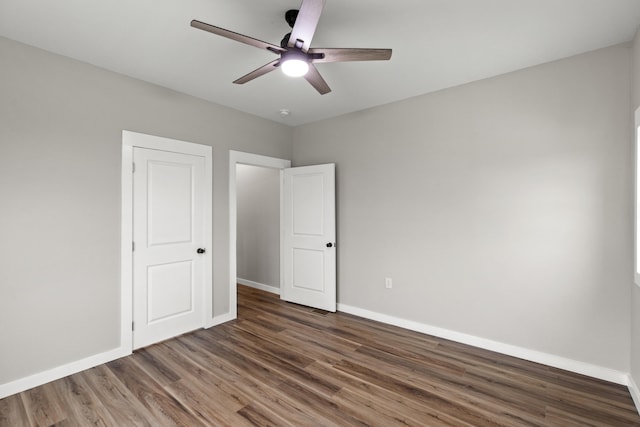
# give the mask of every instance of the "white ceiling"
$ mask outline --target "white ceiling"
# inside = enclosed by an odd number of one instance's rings
[[[393,48],[391,61],[317,64],[318,68],[333,91],[321,97],[304,79],[291,79],[277,70],[244,85],[231,84],[233,80],[276,58],[273,54],[190,27],[190,20],[195,19],[276,44],[290,30],[283,17],[286,9],[299,8],[300,0],[0,0],[0,35],[111,70],[272,120],[292,125],[298,125],[422,94],[631,40],[640,21],[640,0],[327,0],[311,47],[354,47]],[[278,112],[288,108],[292,113],[284,119]]]

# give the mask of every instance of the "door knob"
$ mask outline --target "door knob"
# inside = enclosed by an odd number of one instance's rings
[[[333,243],[330,242],[326,244],[326,247],[330,248],[333,247]]]
[[[197,251],[198,254],[204,254],[206,252],[205,248],[198,248]]]

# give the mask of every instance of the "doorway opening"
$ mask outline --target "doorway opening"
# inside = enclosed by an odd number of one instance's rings
[[[278,188],[280,184],[279,171],[291,167],[291,161],[288,160],[230,150],[229,177],[229,228],[230,232],[229,239],[229,318],[237,318],[237,312],[238,256],[237,258],[238,242],[238,187],[239,183],[237,165],[256,167],[260,169],[246,169],[249,173],[266,169],[278,171]],[[271,246],[276,250],[276,256],[280,258],[280,234],[282,227],[280,219],[276,243]],[[279,290],[281,283],[282,259],[278,260],[277,282]],[[244,184],[246,176],[240,176],[240,185]],[[272,272],[269,281],[273,282],[273,278],[277,275]],[[277,202],[278,208],[281,204],[279,197]],[[257,274],[265,274],[265,270],[259,273],[253,272]],[[256,285],[261,283],[255,280]],[[244,275],[246,270],[241,270]],[[265,276],[252,276],[256,277],[267,277]],[[247,278],[240,279],[251,280]]]
[[[251,165],[239,164],[236,167],[237,209],[237,263],[237,283],[280,295],[280,170]]]

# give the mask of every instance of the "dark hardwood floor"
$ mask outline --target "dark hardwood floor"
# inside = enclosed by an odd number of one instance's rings
[[[0,426],[251,426],[564,426],[640,426],[640,418],[625,387],[429,336],[339,313],[325,313],[280,301],[277,296],[239,285],[239,319],[213,328],[192,333],[137,351],[133,355],[0,400]]]

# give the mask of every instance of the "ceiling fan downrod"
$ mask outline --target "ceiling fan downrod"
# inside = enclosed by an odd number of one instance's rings
[[[292,9],[285,12],[285,20],[292,29],[294,25],[299,12],[299,11],[300,10]],[[289,43],[291,32],[288,32],[283,38],[280,43],[280,46],[285,49],[286,49]]]

